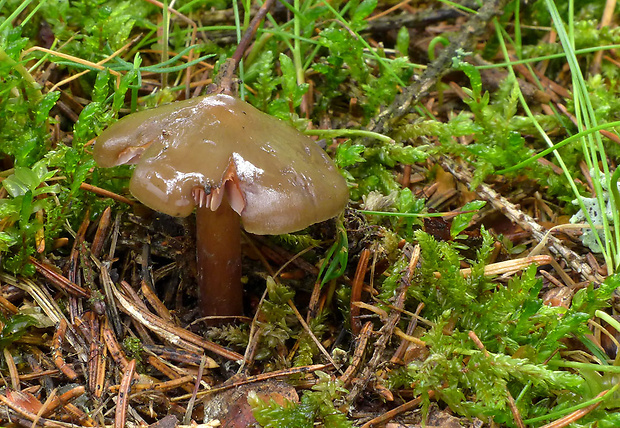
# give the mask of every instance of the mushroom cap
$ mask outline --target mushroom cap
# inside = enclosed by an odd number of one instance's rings
[[[207,194],[222,189],[236,188],[242,195],[244,204],[232,207],[240,214],[243,226],[248,232],[260,234],[274,234],[289,233],[335,216],[342,211],[348,200],[348,191],[346,182],[328,156],[314,141],[278,119],[264,113],[245,102],[226,94],[217,94],[173,103],[127,116],[108,128],[98,137],[94,147],[94,159],[102,168],[128,163],[137,163],[130,184],[130,191],[140,201],[151,208],[169,215],[182,217],[191,214],[195,205],[192,193],[195,188],[205,189]],[[232,170],[234,178],[234,186],[227,185]]]

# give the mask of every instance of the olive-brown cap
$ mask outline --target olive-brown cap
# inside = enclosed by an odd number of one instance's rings
[[[104,131],[98,138],[94,148],[94,158],[100,166],[109,167],[127,163],[137,163],[130,184],[130,191],[141,202],[153,209],[174,216],[188,216],[194,209],[195,188],[204,189],[202,203],[216,210],[225,192],[234,210],[239,212],[245,231],[260,234],[274,234],[289,233],[335,216],[342,211],[348,200],[348,191],[346,182],[325,152],[312,140],[285,123],[258,110],[247,103],[229,95],[219,94],[173,103],[127,116]]]

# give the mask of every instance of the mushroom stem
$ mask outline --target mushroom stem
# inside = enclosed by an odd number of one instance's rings
[[[243,314],[243,291],[241,281],[241,232],[240,217],[230,206],[227,196],[224,196],[221,204],[214,212],[207,206],[197,206],[196,219],[197,236],[196,234],[198,277],[200,292],[200,306],[203,316],[237,316]],[[211,324],[220,324],[217,319]]]

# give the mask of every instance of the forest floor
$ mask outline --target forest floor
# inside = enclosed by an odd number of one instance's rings
[[[620,332],[620,212],[619,57],[620,39],[615,2],[423,1],[349,0],[229,1],[84,0],[78,1],[0,0],[0,424],[4,426],[225,427],[620,427]],[[251,186],[237,180],[252,174],[254,182],[272,172],[231,155],[226,172],[205,185],[196,201],[212,206],[242,198],[241,223],[248,230],[225,235],[218,248],[241,241],[242,312],[220,317],[215,292],[200,293],[198,284],[232,268],[233,261],[202,266],[201,207],[193,215],[193,198],[186,217],[176,217],[171,202],[158,209],[138,195],[137,176],[149,176],[146,188],[167,173],[145,171],[145,164],[162,159],[164,167],[217,163],[216,155],[201,148],[173,158],[167,151],[186,135],[210,144],[215,135],[238,135],[243,144],[266,137],[263,152],[296,138],[295,127],[337,176],[312,177],[292,187],[320,186],[313,199],[338,205],[337,210],[290,233],[266,234],[249,219]],[[246,121],[248,105],[239,118],[189,119],[179,102],[215,92],[230,93],[283,122],[270,129],[272,120]],[[294,198],[263,217],[267,223],[306,215]],[[116,159],[101,161],[103,140],[115,143]],[[347,205],[334,203],[339,181],[349,190]],[[275,156],[290,162],[272,174],[288,174],[294,163],[287,153]],[[175,169],[167,189],[193,171]],[[261,195],[256,205],[271,206],[273,200]]]

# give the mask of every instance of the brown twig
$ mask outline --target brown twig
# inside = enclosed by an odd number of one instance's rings
[[[545,425],[539,428],[563,428],[580,419],[585,416],[601,404],[601,402],[599,401],[581,409],[575,411],[557,420]],[[605,395],[610,390],[605,390],[598,394],[595,398],[599,398]]]
[[[370,256],[370,250],[366,248],[362,250],[351,286],[350,309],[350,320],[352,332],[355,335],[359,334],[362,327],[360,317],[360,307],[354,303],[361,301],[362,288],[368,265]]]
[[[99,187],[83,182],[80,186],[81,189],[91,192],[104,197],[113,199],[119,202],[125,203],[134,206],[135,202],[123,196],[119,195],[115,193]]]
[[[79,286],[54,270],[53,268],[44,263],[40,262],[31,256],[30,261],[35,267],[37,271],[53,284],[69,293],[71,295],[78,297],[90,298],[90,290],[89,290]]]
[[[105,344],[112,358],[119,367],[121,371],[126,371],[129,364],[129,361],[126,356],[119,344],[113,331],[108,327],[107,318],[103,324],[102,322],[101,329],[101,336],[102,340]]]
[[[407,350],[412,343],[404,338],[402,338],[399,346],[395,352],[389,362],[396,363],[402,363],[402,360]],[[412,317],[405,332],[408,336],[412,335],[417,325],[418,319],[417,317]],[[418,305],[415,312],[415,315],[419,315],[425,305],[421,301]]]
[[[0,305],[1,305],[12,314],[16,314],[19,312],[18,308],[9,301],[4,296],[0,295]]]
[[[182,370],[174,366],[167,364],[164,360],[159,357],[155,355],[149,355],[147,358],[148,363],[153,367],[172,380],[176,380],[181,378],[185,376]],[[193,390],[193,388],[185,383],[181,387],[187,392],[191,393]]]
[[[54,400],[56,399],[57,389],[56,387],[48,396],[37,413],[35,419],[33,420],[31,428],[36,428],[36,424],[37,425],[39,420],[51,405]]]
[[[67,322],[63,319],[61,319],[55,332],[53,337],[52,344],[53,356],[54,362],[60,371],[71,380],[75,380],[78,376],[71,366],[66,364],[62,355],[62,341],[66,333],[67,326]]]
[[[131,384],[135,372],[136,360],[131,360],[124,372],[118,394],[116,405],[114,428],[125,428],[126,415]]]
[[[166,322],[172,322],[173,320],[171,315],[169,311],[166,307],[147,283],[146,281],[141,281],[141,289],[142,293],[148,302],[158,315]]]
[[[233,78],[235,71],[245,52],[250,42],[258,29],[258,27],[275,1],[276,0],[266,0],[251,21],[246,31],[239,42],[235,51],[231,57],[221,66],[220,71],[214,81],[217,87],[215,92],[222,93],[233,94]]]
[[[602,282],[604,278],[592,269],[582,257],[562,244],[560,240],[553,236],[546,236],[548,231],[534,220],[534,219],[520,210],[512,203],[497,193],[489,186],[482,182],[476,190],[480,197],[488,201],[498,210],[511,220],[520,226],[525,230],[530,231],[535,241],[540,241],[548,238],[550,251],[556,255],[562,257],[570,266],[574,270],[582,275],[586,280],[598,283]],[[447,157],[441,157],[440,162],[444,169],[448,170],[458,179],[462,182],[467,185],[472,182],[472,174],[465,168],[460,166],[453,160]]]
[[[60,406],[67,406],[71,400],[81,396],[85,393],[86,389],[83,385],[81,385],[67,391],[59,396],[57,394],[50,403],[42,414],[44,417],[49,415]]]
[[[106,207],[101,216],[99,220],[98,226],[94,237],[91,246],[91,251],[94,257],[99,257],[101,252],[111,224],[111,207]]]
[[[365,423],[361,428],[371,428],[380,426],[384,424],[392,419],[398,415],[413,409],[419,406],[422,401],[422,397],[418,397],[397,407]],[[430,390],[427,393],[429,399],[432,399],[434,396],[434,391]]]
[[[347,368],[345,372],[340,378],[340,380],[345,388],[346,388],[353,379],[355,373],[361,366],[363,357],[369,338],[373,332],[372,323],[369,321],[365,323],[360,332],[357,339],[357,344],[350,364]]]
[[[244,385],[281,377],[291,376],[296,374],[309,373],[319,370],[323,370],[331,366],[331,364],[318,364],[314,365],[297,367],[271,372],[263,373],[258,375],[245,377],[240,379],[234,379],[234,381],[223,384],[223,385],[199,392],[196,396],[202,396],[215,393],[234,388]],[[182,401],[191,397],[191,393],[186,395],[170,398],[172,402]]]
[[[131,386],[131,391],[135,392],[146,391],[169,391],[181,387],[190,385],[195,382],[195,375],[186,375],[169,381],[150,383],[139,383]],[[109,387],[109,391],[113,393],[121,390],[122,384],[118,385],[113,385]],[[193,387],[190,386],[190,392],[193,393]]]
[[[295,306],[292,300],[289,299],[287,303],[292,310],[305,331],[320,351],[331,364],[338,370],[340,370],[340,367],[334,361],[331,356],[327,351],[320,341],[319,341]]]
[[[193,353],[183,349],[168,347],[161,345],[143,344],[143,349],[148,352],[165,360],[177,362],[184,364],[197,366],[200,365],[203,353]],[[218,367],[217,366],[210,366],[209,368]]]
[[[194,387],[192,391],[192,395],[188,403],[185,415],[183,421],[183,423],[187,425],[190,424],[195,402],[196,400],[197,394],[199,390],[202,379],[204,369],[207,362],[207,357],[203,355],[198,371]]]
[[[553,257],[548,255],[536,255],[534,256],[522,257],[522,258],[493,263],[485,266],[484,271],[484,275],[489,276],[503,274],[513,274],[526,268],[534,264],[538,266],[549,264],[553,261]],[[461,270],[461,274],[465,277],[471,276],[471,268],[465,268]]]
[[[485,32],[490,21],[503,13],[508,0],[495,0],[485,2],[476,15],[472,16],[467,24],[463,25],[463,30],[458,33],[451,39],[450,43],[426,69],[420,78],[404,89],[402,94],[396,97],[390,106],[379,114],[369,125],[369,129],[375,132],[382,133],[388,124],[403,118],[436,83],[440,78],[452,69],[453,58],[458,58],[461,52],[472,51],[476,38]]]

